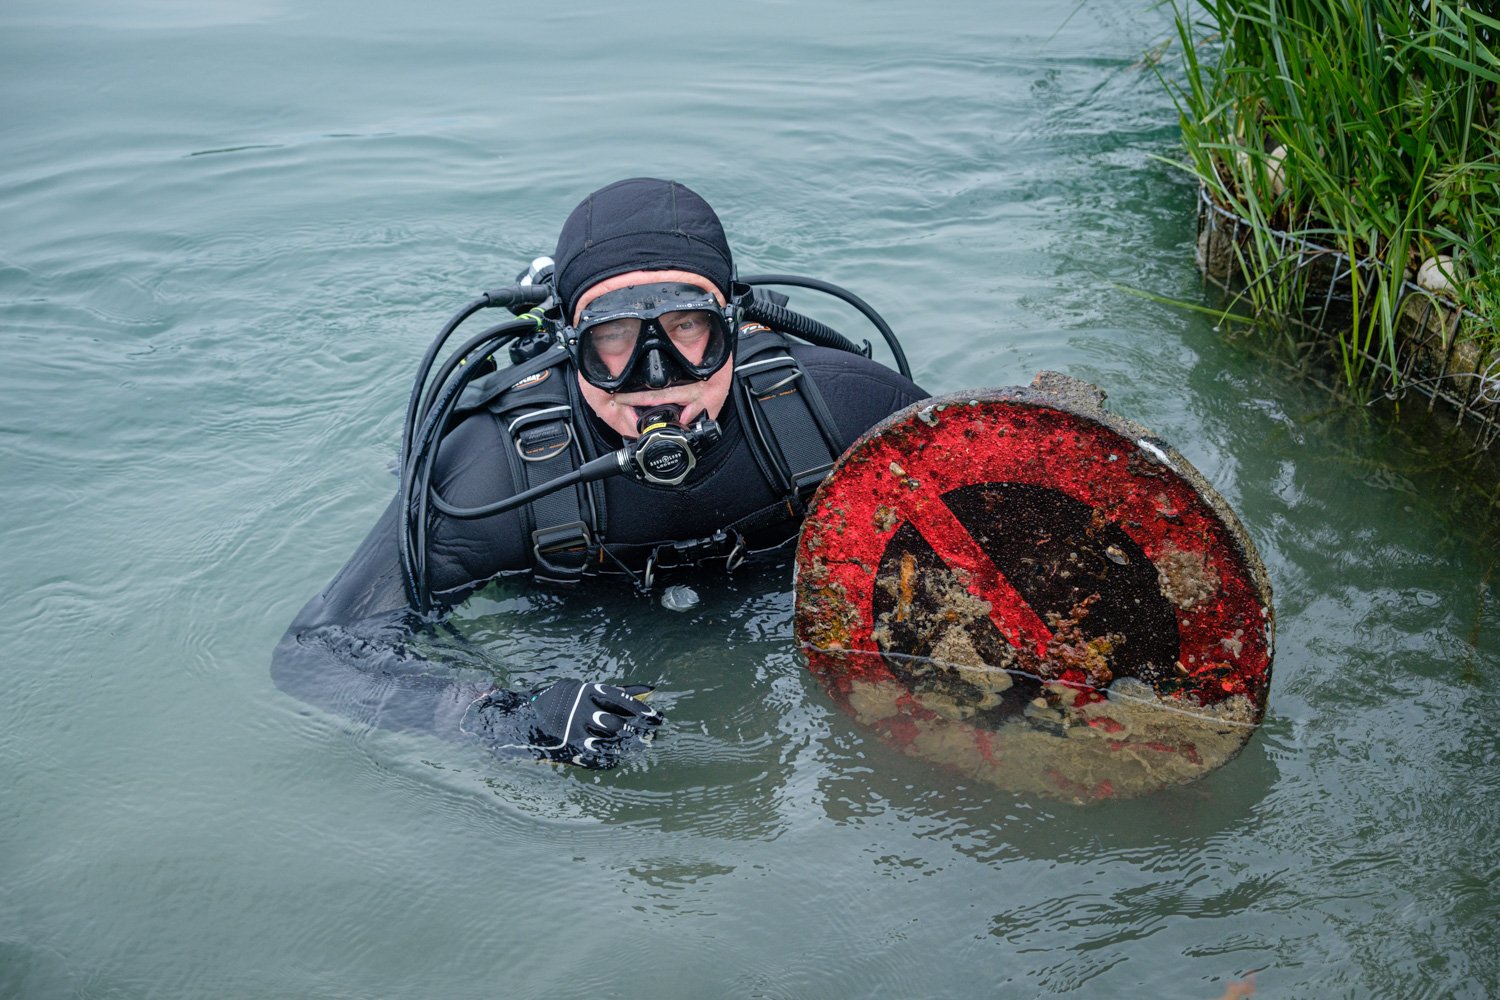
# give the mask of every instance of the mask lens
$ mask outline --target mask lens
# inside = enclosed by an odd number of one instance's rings
[[[704,377],[700,372],[710,374],[721,366],[727,354],[727,330],[722,315],[716,311],[702,310],[671,311],[660,317],[660,324],[682,362],[698,377]]]
[[[609,382],[623,376],[631,366],[632,359],[640,342],[644,321],[637,318],[619,318],[596,323],[581,332],[578,355],[579,364],[586,378],[595,383]]]
[[[570,341],[579,370],[587,381],[610,392],[629,391],[709,378],[721,368],[733,351],[733,329],[714,297],[703,289],[687,284],[651,284],[620,289],[600,296],[585,309]]]

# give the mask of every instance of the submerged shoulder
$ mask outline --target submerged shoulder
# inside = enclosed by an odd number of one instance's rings
[[[887,385],[917,399],[930,395],[910,380],[885,364],[860,355],[830,348],[798,343],[790,345],[791,352],[803,366],[820,384],[846,382]]]
[[[929,393],[909,379],[883,364],[856,354],[828,348],[797,344],[792,346],[792,353],[815,383],[826,404],[842,426],[856,436],[875,423],[911,403],[929,397]]]

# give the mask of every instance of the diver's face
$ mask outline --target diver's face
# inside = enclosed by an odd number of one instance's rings
[[[579,374],[579,384],[584,400],[606,425],[626,438],[636,438],[640,414],[654,405],[671,404],[681,407],[679,422],[689,425],[701,415],[716,420],[728,397],[733,378],[733,357],[706,380],[676,379],[660,388],[645,388],[629,391],[609,392],[591,384]],[[686,271],[667,270],[663,271],[634,271],[606,279],[589,288],[580,298],[573,317],[575,324],[585,306],[600,296],[615,290],[648,283],[683,283],[696,285],[711,293],[716,301],[723,305],[723,296],[707,278]],[[702,320],[692,313],[662,315],[663,329],[687,361],[697,364],[704,352],[704,342],[700,336]],[[623,366],[628,359],[628,352],[624,352],[618,363]],[[601,356],[609,364],[608,356],[601,351]],[[611,374],[620,374],[611,364]]]

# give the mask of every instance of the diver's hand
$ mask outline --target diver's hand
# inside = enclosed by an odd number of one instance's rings
[[[620,686],[564,680],[531,692],[492,691],[470,703],[460,728],[487,740],[496,752],[520,752],[541,759],[599,769],[612,768],[632,749],[649,743],[655,729],[663,720],[663,715],[639,700],[653,689],[643,685]]]

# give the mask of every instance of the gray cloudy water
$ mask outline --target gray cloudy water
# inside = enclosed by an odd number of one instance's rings
[[[1196,313],[1127,294],[1124,287],[1203,302],[1192,259],[1194,185],[1176,169],[1177,113],[1143,55],[1172,38],[1170,11],[1150,2],[900,3],[563,5],[12,0],[0,12],[0,304],[5,676],[0,712],[0,995],[24,997],[1029,997],[1041,994],[1215,998],[1253,971],[1259,996],[1485,997],[1500,992],[1495,697],[1500,684],[1494,512],[1446,471],[1447,442],[1308,384]],[[688,580],[700,602],[680,611],[604,586],[569,595],[496,586],[465,608],[458,631],[511,681],[569,676],[656,681],[670,725],[646,757],[607,774],[500,760],[438,737],[373,731],[297,702],[272,686],[269,653],[298,608],[338,569],[390,498],[401,411],[420,352],[452,311],[550,248],[565,213],[593,187],[639,173],[681,178],[723,215],[743,270],[803,273],[849,286],[890,318],[927,389],[1018,384],[1049,368],[1098,383],[1115,409],[1172,441],[1242,515],[1276,586],[1278,650],[1267,721],[1242,755],[1204,780],[1137,801],[1080,807],[983,788],[890,751],[831,704],[793,651],[788,565]],[[858,325],[805,293],[792,303],[865,337]]]

